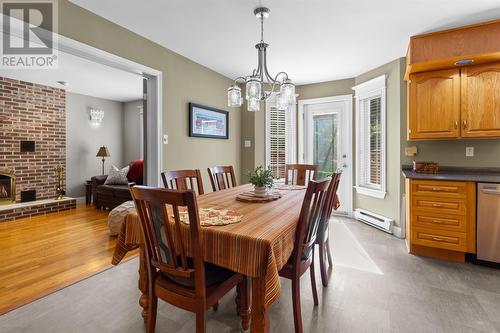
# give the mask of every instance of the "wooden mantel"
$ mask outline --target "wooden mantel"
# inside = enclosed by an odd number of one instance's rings
[[[490,21],[477,24],[414,36],[411,37],[407,53],[407,68],[405,78],[408,79],[409,75],[413,73],[443,69],[456,67],[455,62],[466,59],[474,60],[473,64],[477,64],[500,61],[500,19],[497,20]]]

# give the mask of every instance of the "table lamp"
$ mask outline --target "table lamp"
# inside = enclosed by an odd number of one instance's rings
[[[105,157],[110,157],[110,154],[108,148],[105,146],[101,146],[103,147],[100,147],[96,155],[96,157],[102,157],[102,175],[104,175],[104,169]]]

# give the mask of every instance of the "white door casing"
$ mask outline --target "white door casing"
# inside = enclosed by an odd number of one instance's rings
[[[337,117],[339,147],[337,147],[337,160],[339,166],[343,171],[338,191],[339,198],[341,203],[338,213],[352,215],[352,200],[353,192],[352,188],[353,180],[353,146],[352,108],[353,104],[352,99],[352,95],[342,95],[313,99],[299,100],[298,105],[298,159],[299,163],[313,163],[313,117],[325,115],[331,115]]]

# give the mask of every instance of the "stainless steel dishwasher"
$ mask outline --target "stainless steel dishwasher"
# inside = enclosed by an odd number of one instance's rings
[[[500,263],[500,184],[486,183],[478,183],[477,210],[477,259],[483,261],[495,263]]]

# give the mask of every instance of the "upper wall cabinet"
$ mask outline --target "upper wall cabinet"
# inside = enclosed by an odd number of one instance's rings
[[[408,83],[409,90],[408,111],[408,126],[409,124],[408,136],[409,140],[447,138],[458,138],[460,134],[459,122],[460,120],[460,77],[458,68],[457,69],[447,70],[419,73],[410,75],[410,79]]]
[[[407,54],[407,65],[406,78],[408,79],[410,74],[420,72],[450,68],[454,67],[456,62],[466,59],[473,60],[475,65],[500,61],[500,20],[487,22],[419,35],[411,36]]]
[[[461,103],[462,137],[500,137],[500,62],[494,64],[490,64],[466,67],[462,68],[461,79]]]
[[[407,55],[407,65],[406,78],[408,82],[408,140],[420,140],[500,137],[500,20],[494,21],[411,37]]]

